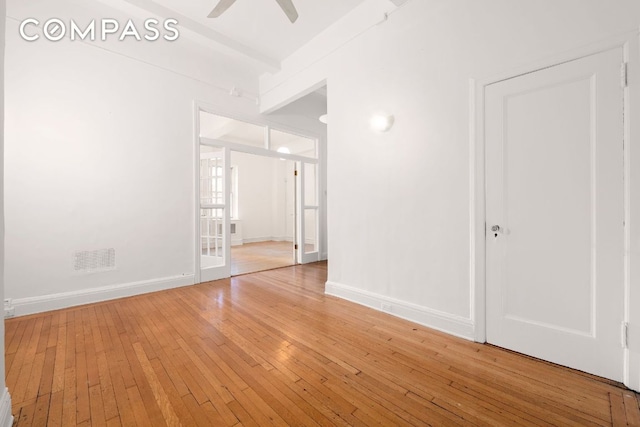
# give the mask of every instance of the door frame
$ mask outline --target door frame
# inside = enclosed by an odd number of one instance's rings
[[[298,250],[296,251],[297,263],[304,264],[316,262],[320,260],[320,211],[319,174],[319,164],[308,162],[297,162],[296,166],[296,207],[297,217],[296,226],[297,230],[296,237],[296,243]],[[307,229],[309,228],[306,222],[306,210],[314,210],[316,214],[315,229],[313,230],[315,237],[315,250],[311,252],[306,252],[307,236]],[[314,191],[316,195],[316,202],[313,206],[308,204],[306,198],[306,191],[307,187],[306,176],[306,169],[307,165],[312,165],[316,166],[314,187]]]
[[[197,153],[198,161],[198,179],[196,183],[196,200],[197,204],[196,209],[196,225],[197,229],[196,236],[197,243],[196,250],[198,266],[197,277],[202,282],[202,273],[201,264],[202,248],[201,209],[223,209],[224,213],[223,248],[225,263],[218,267],[214,267],[208,270],[216,270],[205,281],[210,281],[230,277],[231,266],[230,263],[230,244],[231,240],[230,225],[230,210],[229,201],[227,196],[230,192],[230,179],[231,171],[229,165],[231,152],[229,148],[217,145],[207,145],[222,150],[223,165],[224,202],[221,206],[215,204],[203,207],[200,198],[200,145],[206,144],[199,144]]]
[[[288,126],[274,121],[266,120],[261,116],[249,116],[230,112],[203,101],[195,100],[193,104],[193,140],[192,144],[193,152],[193,181],[194,225],[193,230],[194,284],[201,283],[200,232],[200,145],[207,145],[225,149],[227,156],[232,151],[256,155],[271,158],[282,158],[299,163],[307,163],[316,164],[319,171],[326,160],[325,156],[326,150],[321,146],[327,143],[321,135]],[[273,129],[314,139],[316,143],[316,158],[314,159],[293,154],[279,153],[270,149],[220,141],[200,137],[200,111],[265,127],[266,132]],[[227,220],[225,233],[227,237],[225,244],[225,253],[227,257],[224,271],[229,271],[220,279],[231,277],[230,270],[230,234],[229,221]],[[318,176],[317,181],[318,191],[324,193],[327,183],[322,181],[322,177]],[[324,237],[318,234],[318,254],[322,254],[324,250]],[[319,212],[323,212],[324,197],[319,198]],[[298,250],[295,261],[300,263],[303,258]],[[225,182],[225,193],[228,194],[228,178]],[[295,206],[299,218],[299,206]],[[324,221],[324,217],[317,222]],[[297,200],[296,205],[301,203]],[[324,228],[319,226],[320,231]]]
[[[627,63],[629,77],[640,74],[640,30],[634,30],[585,47],[534,62],[528,65],[483,78],[469,80],[469,116],[470,218],[470,317],[474,327],[474,341],[482,343],[486,342],[486,215],[485,193],[486,189],[485,150],[485,91],[487,86],[615,48],[623,48],[623,61]],[[624,352],[624,385],[640,391],[640,324],[640,310],[632,312],[630,307],[634,304],[640,307],[640,250],[632,251],[632,225],[640,228],[640,202],[633,202],[632,191],[636,198],[640,198],[640,173],[632,177],[630,169],[640,170],[640,119],[640,80],[629,78],[624,91],[624,169],[624,235],[625,248],[624,273],[624,321],[631,325],[638,324],[639,328],[629,327],[628,332],[628,345]],[[630,358],[630,350],[638,356]]]

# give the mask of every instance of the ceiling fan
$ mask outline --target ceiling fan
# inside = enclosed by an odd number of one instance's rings
[[[276,0],[276,1],[292,23],[294,23],[298,18],[298,13],[292,1],[293,0]],[[236,0],[219,0],[218,4],[208,16],[210,18],[216,18],[222,15],[228,8],[234,4]]]

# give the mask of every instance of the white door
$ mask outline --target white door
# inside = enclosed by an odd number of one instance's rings
[[[200,194],[198,210],[198,236],[197,251],[199,251],[200,277],[200,283],[230,277],[230,213],[229,208],[230,178],[231,168],[229,164],[230,152],[228,148],[200,145],[200,154],[199,158],[200,172],[199,190]]]
[[[298,200],[300,211],[298,218],[297,246],[298,262],[304,264],[319,261],[319,216],[320,212],[319,207],[318,184],[318,165],[314,163],[310,163],[300,162],[297,172],[299,179],[299,185],[297,186]]]
[[[622,49],[615,49],[493,84],[486,88],[485,97],[487,260],[487,341],[502,347],[618,381],[623,380],[623,350],[621,344],[624,293],[623,236],[624,203],[623,176],[623,95],[620,72],[623,57]]]

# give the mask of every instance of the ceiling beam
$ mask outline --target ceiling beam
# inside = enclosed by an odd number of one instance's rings
[[[215,43],[233,51],[246,58],[262,65],[271,71],[277,71],[281,68],[279,61],[266,55],[227,36],[215,30],[173,10],[160,5],[152,0],[124,0],[128,3],[139,7],[164,18],[176,18],[179,22],[179,26],[196,33]]]
[[[276,72],[280,70],[280,62],[275,58],[265,55],[257,50],[233,39],[211,28],[173,10],[159,4],[151,0],[96,0],[102,3],[120,10],[128,14],[132,6],[163,19],[173,18],[178,20],[180,28],[184,30],[183,32],[199,40],[210,48],[248,62],[261,69],[265,72]]]

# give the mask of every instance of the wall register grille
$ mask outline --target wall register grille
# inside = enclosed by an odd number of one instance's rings
[[[80,273],[101,271],[112,270],[116,268],[115,250],[113,247],[108,249],[103,249],[91,251],[83,251],[75,252],[73,256],[73,268],[76,273]]]

